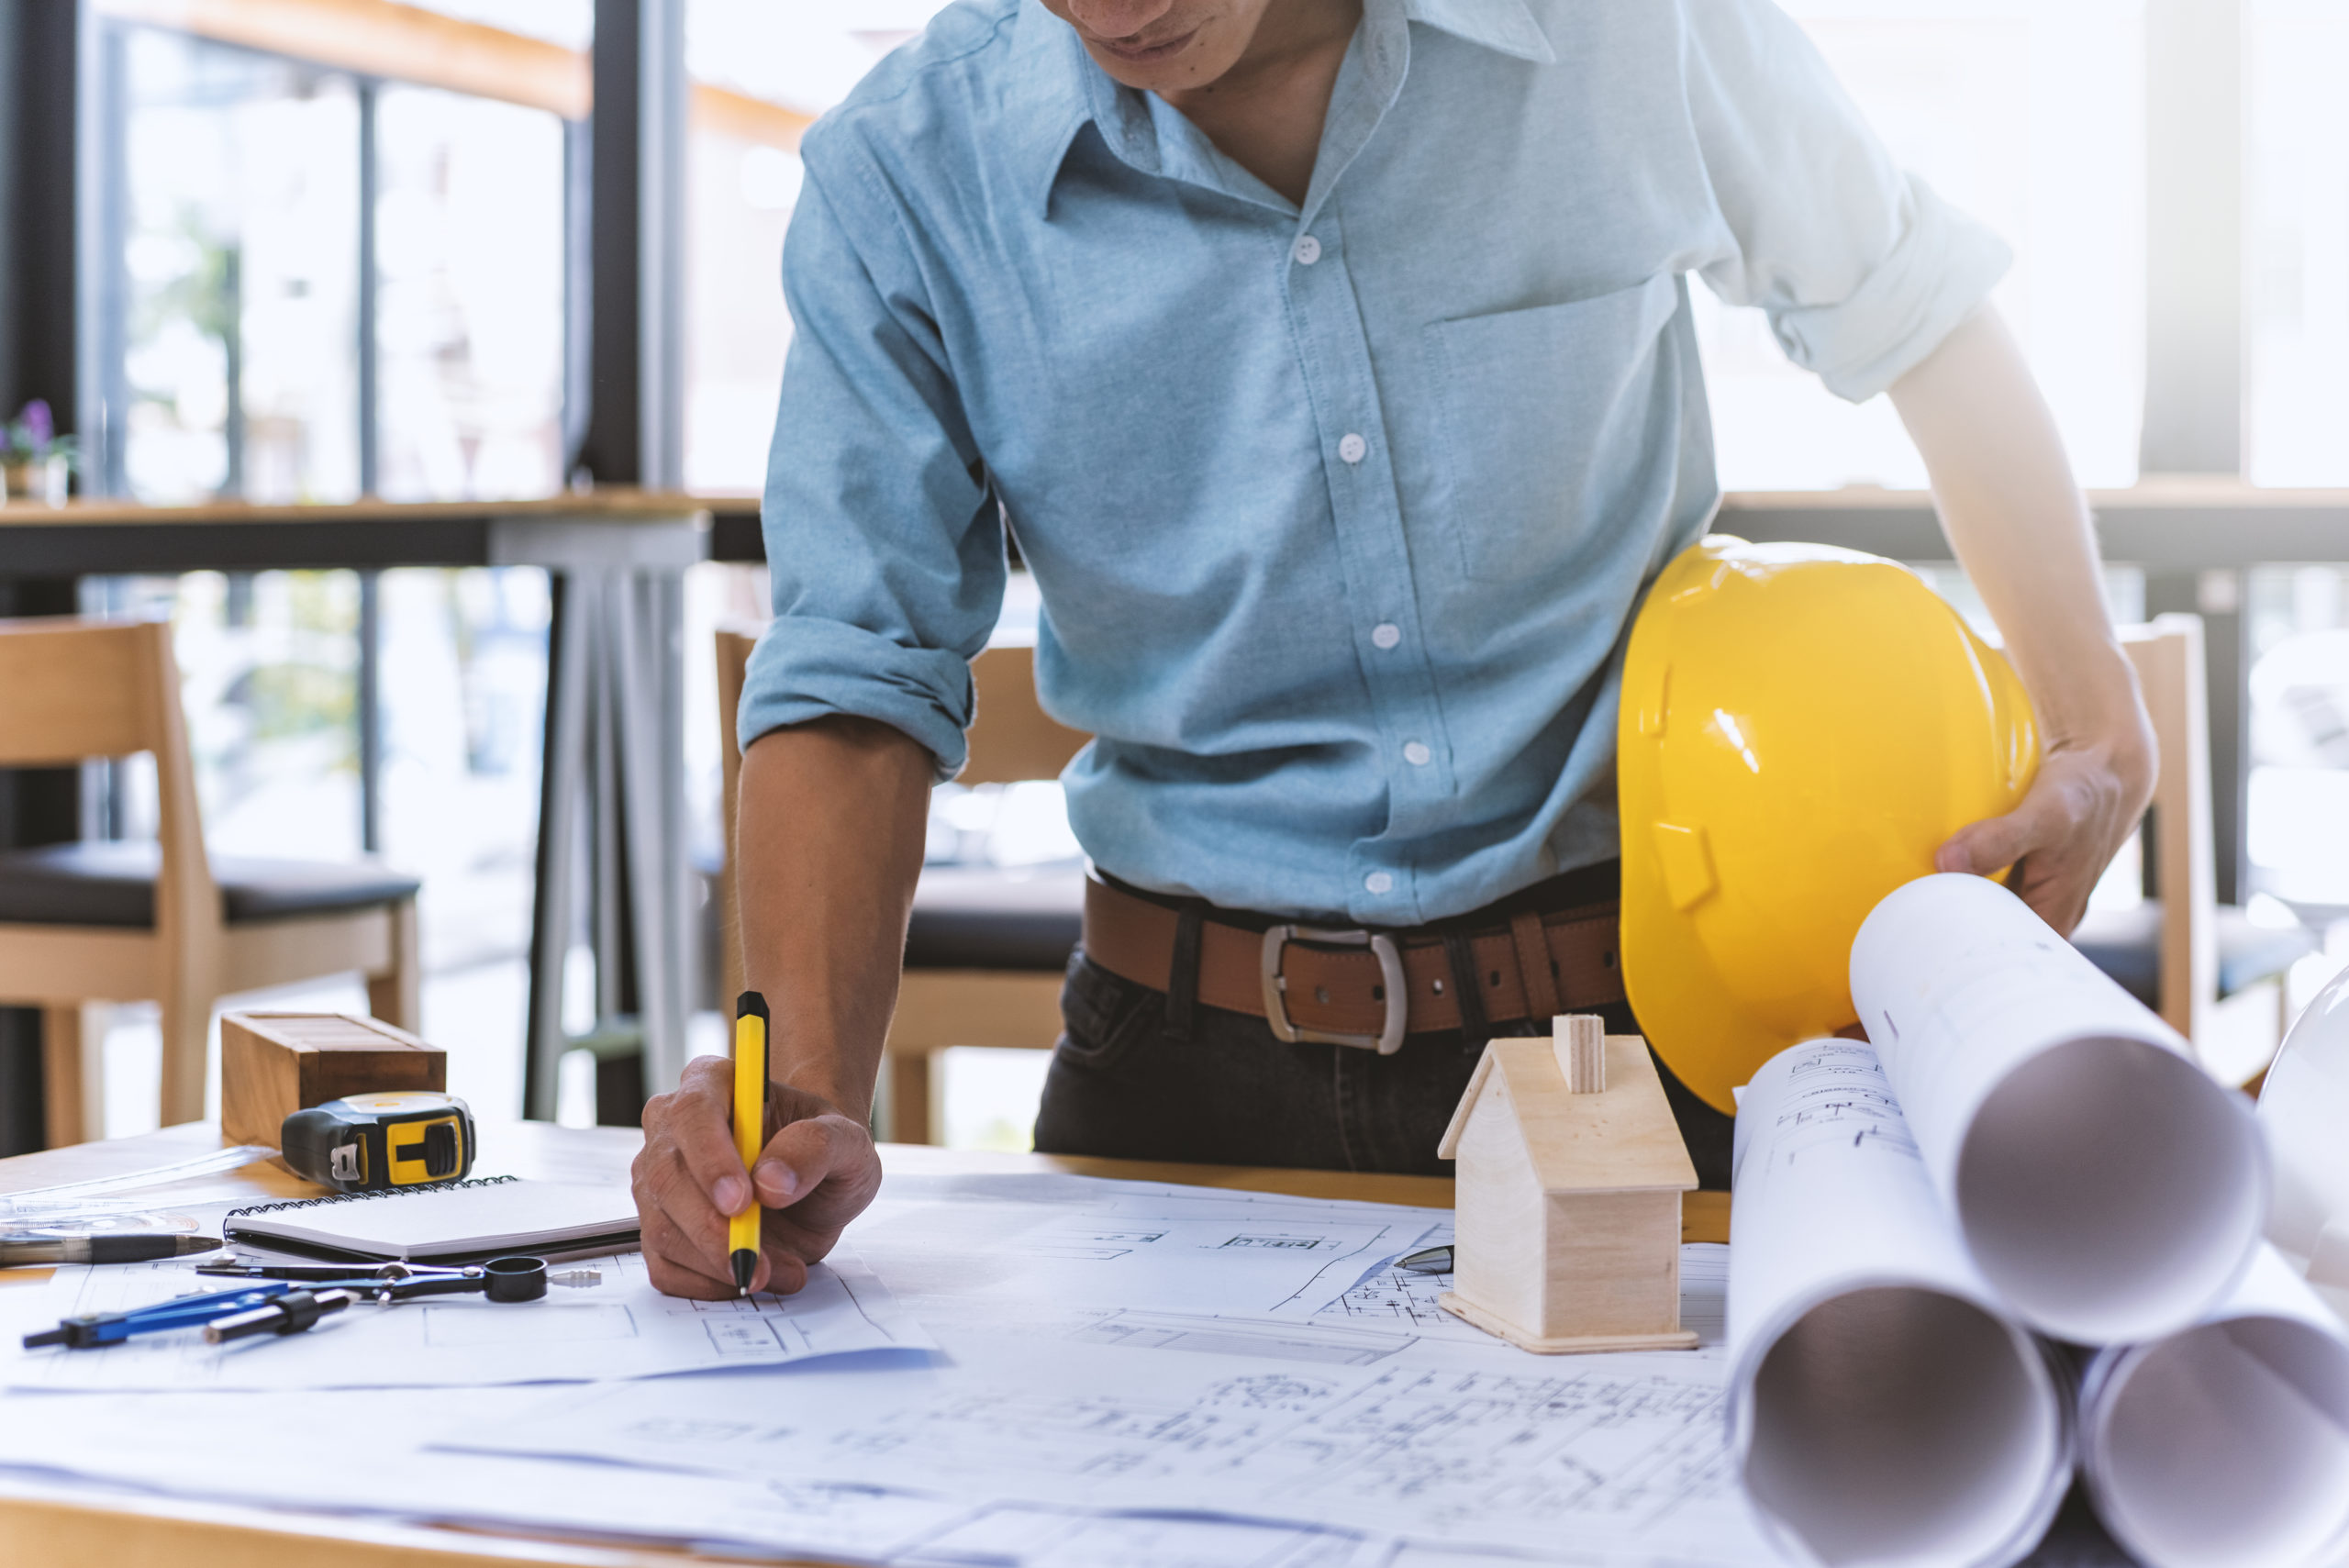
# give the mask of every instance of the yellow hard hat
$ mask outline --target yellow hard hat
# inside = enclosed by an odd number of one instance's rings
[[[2039,756],[2029,696],[2007,662],[1916,574],[1890,561],[1824,546],[1753,543],[1716,534],[1686,550],[1661,573],[1634,624],[1626,659],[1619,733],[1624,977],[1631,1004],[1654,1049],[1688,1088],[1719,1109],[1733,1112],[1732,1091],[1779,1050],[1856,1021],[1847,983],[1850,947],[1865,916],[1890,891],[1933,871],[1934,851],[1961,826],[2011,810],[2030,785]]]

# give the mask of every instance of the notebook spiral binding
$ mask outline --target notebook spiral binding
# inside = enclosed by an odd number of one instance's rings
[[[429,1193],[483,1187],[516,1183],[519,1178],[510,1175],[492,1176],[427,1184],[379,1191],[338,1194],[314,1198],[281,1201],[231,1209],[223,1219],[247,1215],[269,1213]]]

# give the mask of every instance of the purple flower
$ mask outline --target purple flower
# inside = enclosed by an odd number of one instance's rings
[[[50,407],[44,399],[36,398],[26,405],[20,415],[21,442],[35,457],[45,455],[54,437],[54,424]]]

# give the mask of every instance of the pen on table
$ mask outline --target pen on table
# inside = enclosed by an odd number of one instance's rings
[[[769,1013],[762,994],[746,990],[738,999],[732,1056],[734,1073],[732,1122],[737,1151],[748,1177],[763,1147],[768,1063]],[[747,1294],[757,1265],[763,1212],[752,1186],[750,1205],[729,1220],[729,1267],[739,1293]]]
[[[172,1233],[121,1233],[65,1236],[37,1235],[0,1236],[0,1267],[48,1266],[72,1263],[122,1263],[151,1261],[217,1251],[222,1244],[218,1238]]]
[[[1452,1272],[1453,1265],[1453,1248],[1449,1245],[1443,1245],[1408,1254],[1397,1260],[1397,1266],[1411,1272],[1426,1273],[1447,1273]]]

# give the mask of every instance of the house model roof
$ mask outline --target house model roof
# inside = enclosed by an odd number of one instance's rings
[[[1440,1157],[1453,1158],[1463,1133],[1480,1101],[1501,1095],[1522,1133],[1536,1179],[1546,1193],[1642,1190],[1694,1190],[1698,1179],[1644,1041],[1638,1036],[1609,1036],[1606,1040],[1606,1090],[1594,1094],[1572,1094],[1551,1039],[1490,1040],[1439,1147]]]

